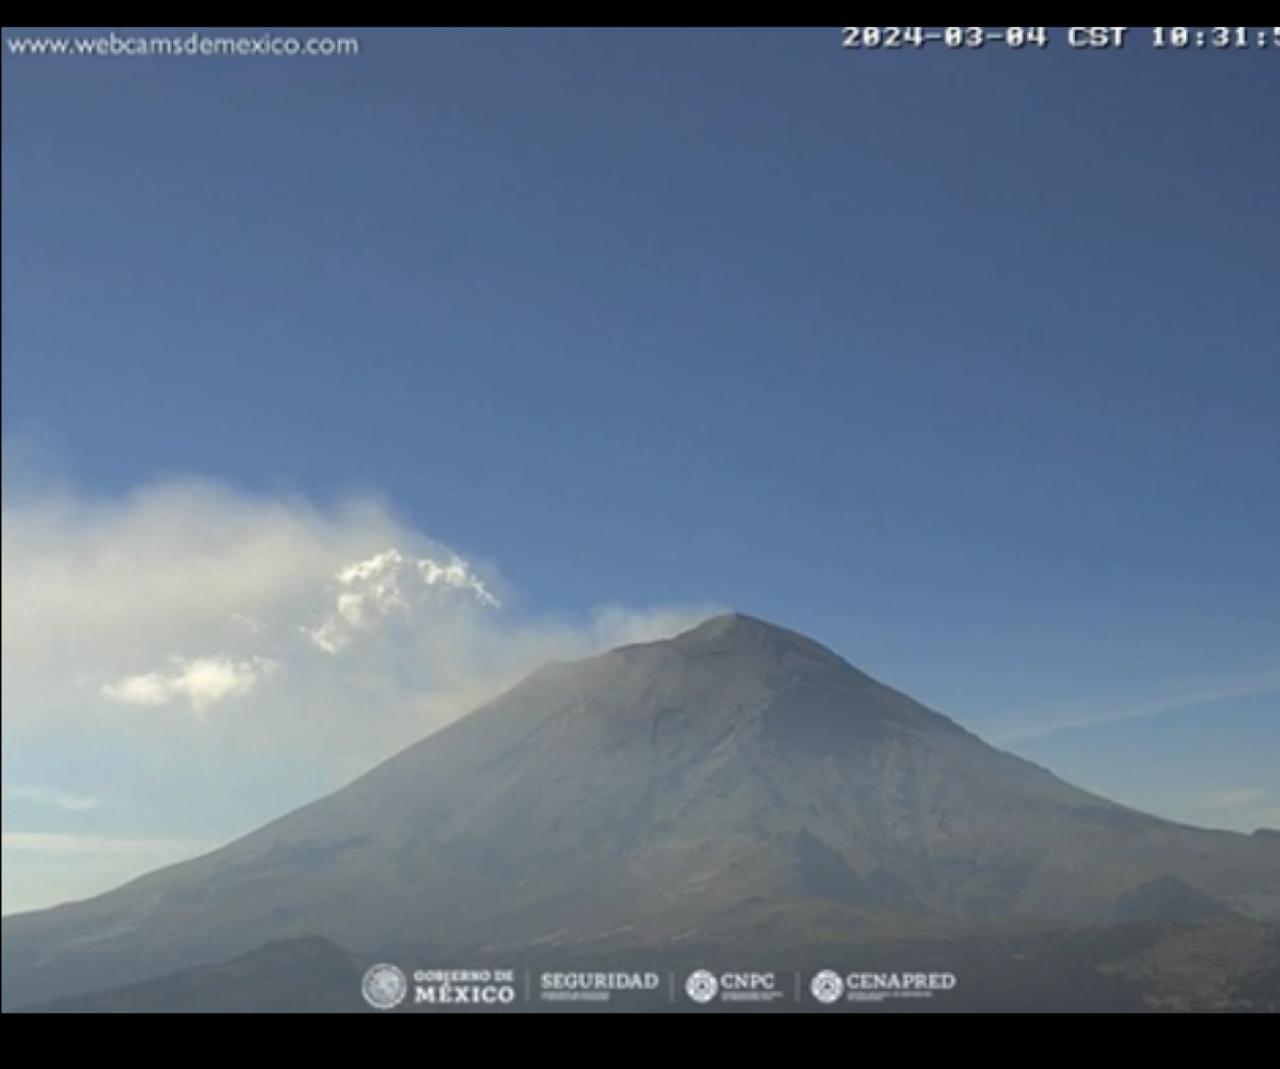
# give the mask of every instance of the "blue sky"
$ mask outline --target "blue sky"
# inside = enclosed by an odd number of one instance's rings
[[[327,516],[352,496],[376,495],[399,530],[449,546],[501,587],[506,618],[583,628],[599,606],[733,606],[810,632],[873,673],[1083,785],[1180,819],[1243,828],[1280,820],[1280,564],[1279,419],[1280,94],[1271,53],[845,53],[834,30],[786,31],[363,31],[359,57],[329,60],[4,59],[3,398],[7,493],[37,497],[54,483],[86,507],[126,510],[150,486],[206,479],[240,502],[304,501]],[[286,790],[237,765],[249,802],[222,816],[210,795],[169,828],[146,807],[164,771],[109,785],[71,728],[7,739],[5,832],[46,831],[33,788],[134,797],[56,816],[63,831],[92,816],[101,835],[229,835],[330,783],[306,773]],[[108,738],[97,725],[92,754],[137,743]],[[164,770],[164,749],[130,759]]]

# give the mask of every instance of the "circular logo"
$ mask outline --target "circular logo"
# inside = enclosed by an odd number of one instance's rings
[[[688,997],[695,1002],[702,1004],[708,1003],[715,999],[719,989],[718,981],[712,973],[706,970],[697,970],[688,977],[685,987]]]
[[[838,974],[830,970],[825,970],[816,974],[811,981],[811,991],[815,999],[824,1004],[829,1005],[836,1003],[842,996],[844,992],[844,982]]]
[[[380,1010],[389,1010],[399,1005],[404,999],[408,990],[408,984],[404,972],[393,964],[377,964],[368,969],[362,980],[362,993],[366,1001],[374,1008]]]

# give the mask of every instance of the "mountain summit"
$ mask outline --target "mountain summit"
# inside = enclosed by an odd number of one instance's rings
[[[819,657],[845,663],[825,647],[801,634],[739,612],[730,612],[710,618],[699,625],[668,641],[686,649],[712,646],[735,652],[745,652],[768,649],[780,652],[784,650],[807,651]]]
[[[990,747],[950,720],[875,680],[809,638],[746,616],[731,613],[669,640],[628,646],[584,661],[544,667],[500,697],[402,752],[342,789],[202,858],[159,871],[91,900],[3,920],[5,998],[35,1002],[136,981],[245,953],[276,940],[321,936],[356,954],[416,952],[453,962],[490,950],[593,946],[652,949],[718,930],[782,945],[821,942],[870,917],[931,918],[959,922],[1021,919],[1089,922],[1158,911],[1164,903],[1280,920],[1280,846],[1268,839],[1185,828],[1133,811],[1066,784],[1036,765]]]

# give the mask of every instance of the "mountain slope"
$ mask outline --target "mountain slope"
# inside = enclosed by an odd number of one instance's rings
[[[150,980],[110,990],[61,1000],[38,1007],[37,1012],[62,1013],[275,1013],[304,1012],[343,1013],[364,1009],[357,996],[362,971],[343,950],[320,938],[301,938],[274,942],[225,962],[196,966]]]
[[[392,952],[456,958],[488,947],[569,946],[610,938],[621,945],[650,946],[721,926],[747,934],[767,916],[772,939],[813,939],[812,918],[836,902],[849,923],[873,914],[1092,921],[1111,917],[1123,895],[1167,876],[1239,913],[1280,920],[1280,847],[1265,839],[1184,828],[1129,810],[1067,785],[1035,765],[991,748],[949,720],[869,678],[811,639],[735,614],[717,618],[673,640],[623,648],[581,663],[543,668],[503,696],[403,752],[341,790],[202,858],[157,872],[90,901],[4,919],[3,946],[5,999],[35,1002],[132,981],[239,954],[276,939],[317,934],[360,953]],[[1129,895],[1128,910],[1153,896]]]

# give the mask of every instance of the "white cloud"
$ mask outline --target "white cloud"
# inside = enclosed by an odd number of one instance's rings
[[[313,645],[325,653],[336,654],[349,645],[360,633],[372,630],[389,617],[397,616],[408,621],[416,612],[431,607],[433,595],[463,593],[483,607],[498,608],[499,602],[467,562],[455,554],[440,560],[427,556],[412,559],[393,547],[341,568],[334,577],[337,587],[333,608],[317,626],[301,628]]]
[[[186,701],[197,714],[202,714],[211,706],[228,698],[248,696],[263,680],[280,671],[280,664],[272,659],[258,656],[239,661],[217,656],[191,659],[171,657],[174,667],[168,672],[157,671],[125,677],[116,682],[103,684],[100,690],[103,696],[119,704],[147,706],[163,706],[179,700]]]
[[[4,783],[2,789],[3,797],[10,800],[61,810],[67,812],[84,812],[98,808],[102,804],[98,798],[73,792],[45,787]]]
[[[480,579],[473,574],[469,566],[459,558],[454,557],[442,564],[429,558],[420,558],[415,562],[418,574],[422,582],[429,587],[442,586],[471,592],[481,604],[498,608],[499,602],[488,590]]]

